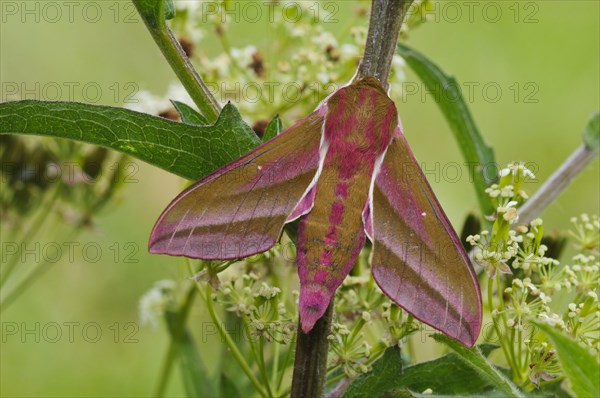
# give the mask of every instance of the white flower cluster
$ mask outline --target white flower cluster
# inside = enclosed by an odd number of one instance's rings
[[[297,317],[294,303],[283,295],[280,288],[270,285],[267,279],[255,270],[251,271],[240,276],[237,272],[232,274],[230,279],[222,281],[221,285],[214,295],[214,300],[226,308],[226,310],[234,313],[243,320],[251,333],[256,336],[261,336],[268,341],[274,341],[288,345],[295,335],[295,326]]]
[[[148,325],[153,328],[157,327],[168,309],[173,307],[175,303],[174,294],[178,287],[177,281],[169,280],[161,280],[156,282],[150,290],[142,296],[139,302],[139,312],[140,320],[143,325]]]
[[[269,120],[276,114],[281,114],[285,121],[296,120],[315,108],[321,100],[349,81],[354,74],[364,50],[367,33],[368,16],[365,7],[357,7],[342,22],[330,23],[331,11],[322,3],[285,0],[269,6],[262,2],[264,18],[251,21],[239,14],[245,7],[238,4],[230,11],[226,2],[186,1],[175,1],[176,16],[170,23],[175,35],[189,47],[188,55],[220,104],[231,100],[246,120],[250,122]],[[178,92],[171,88],[165,97],[143,92],[137,95],[138,103],[129,105],[131,109],[156,114],[166,111],[170,106],[168,99],[177,99],[172,94],[180,94],[181,85],[173,83]],[[235,45],[245,40],[234,35],[245,29],[260,31],[266,29],[272,37],[278,38],[262,44]],[[404,79],[404,60],[396,54],[393,58],[390,79],[391,92],[400,94]],[[301,11],[292,18],[283,11],[297,8]],[[220,43],[220,51],[213,53],[214,43]],[[191,104],[187,96],[179,101]]]

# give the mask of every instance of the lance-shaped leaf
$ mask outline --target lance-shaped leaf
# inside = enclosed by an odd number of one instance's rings
[[[584,129],[583,136],[583,140],[586,147],[592,150],[598,150],[600,147],[600,113],[596,112],[595,114],[591,115]]]
[[[208,126],[197,126],[174,122],[166,119],[121,108],[66,102],[48,102],[25,100],[0,104],[0,133],[15,133],[47,136],[70,139],[104,146],[127,154],[190,180],[198,179],[244,154],[258,145],[260,141],[250,127],[244,123],[235,107],[231,104],[226,104],[216,124]]]
[[[146,23],[154,27],[164,25],[164,21],[173,18],[175,14],[175,8],[172,0],[134,0],[133,3],[137,8],[139,13]]]
[[[556,348],[561,366],[570,382],[572,391],[579,397],[596,397],[600,396],[600,362],[597,355],[593,355],[589,350],[582,346],[577,342],[566,336],[561,332],[546,324],[538,322],[534,324],[550,337]]]
[[[459,84],[453,77],[446,74],[442,69],[421,53],[403,44],[398,44],[397,51],[405,60],[433,94],[454,135],[465,160],[470,165],[474,166],[473,182],[477,195],[481,212],[485,215],[491,215],[495,210],[485,190],[491,182],[495,181],[498,176],[486,174],[486,166],[494,166],[495,160],[493,149],[487,144],[480,133],[461,93]],[[495,167],[490,168],[495,171]]]
[[[265,142],[276,136],[281,133],[282,129],[283,131],[283,126],[280,118],[277,114],[269,123],[266,128],[263,138],[262,137],[263,142]]]
[[[437,334],[433,337],[438,341],[447,345],[451,348],[458,354],[458,358],[466,365],[470,367],[479,374],[479,376],[489,381],[497,390],[501,392],[503,397],[522,398],[526,395],[516,387],[507,376],[506,376],[488,360],[484,354],[480,351],[478,347],[467,348],[442,335]]]
[[[463,362],[456,353],[451,353],[431,361],[424,362],[403,368],[400,348],[394,346],[387,348],[382,357],[375,362],[371,371],[361,375],[352,381],[344,395],[345,398],[353,398],[379,396],[383,395],[392,397],[399,396],[395,391],[408,390],[412,392],[420,392],[429,389],[436,395],[457,396],[479,396],[491,391],[498,392],[493,389],[494,385],[488,380]],[[486,357],[497,347],[487,344],[477,346]]]
[[[183,123],[204,126],[210,124],[208,120],[205,116],[198,112],[188,105],[179,101],[171,100],[171,102],[179,114]]]

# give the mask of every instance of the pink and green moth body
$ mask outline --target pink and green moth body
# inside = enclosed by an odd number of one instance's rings
[[[315,111],[284,132],[191,186],[173,200],[157,221],[150,238],[150,252],[210,260],[238,259],[268,250],[278,241],[285,224],[299,218],[297,246],[297,258],[300,289],[299,307],[302,330],[308,333],[326,310],[335,292],[349,273],[368,238],[372,243],[371,266],[374,279],[383,292],[393,301],[420,320],[469,346],[475,343],[481,327],[481,298],[477,280],[466,253],[419,167],[401,131],[396,108],[377,79],[366,77],[340,89],[323,101]]]

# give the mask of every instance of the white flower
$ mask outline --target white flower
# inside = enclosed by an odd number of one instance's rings
[[[543,220],[540,218],[536,218],[530,222],[530,225],[533,227],[537,227],[542,225],[543,224]]]
[[[191,98],[187,92],[181,84],[177,82],[173,82],[169,86],[165,95],[161,96],[157,95],[145,90],[138,92],[131,102],[124,104],[125,108],[140,112],[156,115],[168,109],[173,108],[170,99],[189,104],[188,105],[193,103]]]
[[[500,170],[499,175],[500,177],[504,177],[510,174],[512,169],[506,168]]]
[[[369,312],[365,311],[363,311],[361,315],[363,320],[366,322],[369,322],[371,319],[371,314]]]
[[[401,82],[406,80],[406,76],[404,72],[405,66],[405,60],[400,56],[396,54],[397,55],[393,55],[392,62],[392,69],[394,72],[393,77],[395,81],[399,81]]]
[[[174,82],[169,85],[166,96],[168,100],[174,100],[185,103],[189,105],[193,105],[193,101],[186,90],[180,82]]]
[[[169,280],[162,280],[155,283],[151,289],[141,297],[139,304],[139,312],[140,320],[143,325],[148,325],[154,328],[158,325],[159,321],[163,316],[166,309],[172,300],[171,293],[176,286],[176,282]]]
[[[173,3],[177,11],[178,10],[186,11],[193,15],[197,13],[202,3],[201,1],[193,0],[177,0]]]
[[[519,218],[518,215],[517,210],[514,208],[508,208],[504,215],[503,216],[504,220],[509,221],[510,224],[517,222],[518,218]]]
[[[313,37],[312,41],[316,44],[321,45],[324,49],[328,46],[330,46],[337,47],[338,45],[337,41],[333,35],[330,32],[324,31],[322,33],[317,36]]]
[[[317,74],[317,79],[320,83],[325,84],[331,81],[330,75],[326,72],[322,71]]]
[[[231,48],[231,55],[238,63],[241,67],[245,67],[251,63],[253,55],[257,53],[257,48],[251,45],[243,48]]]
[[[150,114],[156,115],[161,112],[170,107],[171,105],[167,98],[153,94],[145,90],[141,90],[130,101],[123,106],[127,109]]]
[[[524,166],[522,166],[523,170],[523,174],[526,176],[531,178],[534,179],[536,178],[534,173],[529,169]]]
[[[359,56],[360,54],[359,50],[357,46],[352,44],[343,44],[339,47],[339,51],[340,55],[344,60],[354,58]]]

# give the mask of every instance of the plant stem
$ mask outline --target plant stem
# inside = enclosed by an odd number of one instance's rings
[[[177,312],[177,322],[174,326],[171,332],[171,337],[167,355],[164,362],[158,386],[154,396],[159,397],[164,396],[173,365],[178,355],[182,336],[185,329],[185,325],[196,293],[196,288],[192,285],[187,290],[184,301]]]
[[[299,322],[297,335],[296,348],[296,353],[291,391],[291,398],[314,397],[318,398],[322,396],[326,375],[326,370],[328,347],[328,341],[327,337],[330,329],[333,311],[333,298],[324,315],[315,324],[312,330],[308,333],[304,333]]]
[[[259,343],[257,355],[257,358],[262,377],[263,377],[268,396],[268,397],[272,398],[274,396],[271,390],[270,380],[267,371],[264,356],[264,350],[265,352],[264,343],[264,337],[260,335],[259,339]]]
[[[259,369],[259,372],[266,390],[267,398],[272,398],[273,396],[269,382],[264,359],[264,355],[263,336],[258,336],[258,347],[254,341],[250,341],[250,347],[256,363]],[[242,320],[246,336],[252,336],[250,326],[248,321],[245,318]]]
[[[206,285],[205,300],[211,318],[221,337],[225,342],[234,358],[238,363],[250,381],[262,397],[266,397],[268,396],[267,392],[256,377],[231,337],[224,328],[223,323],[216,313],[213,304],[212,297],[212,287],[208,284]],[[200,285],[196,283],[197,288],[201,289]]]
[[[497,317],[492,316],[492,320],[495,331],[507,362],[512,371],[514,367],[512,362],[512,358],[506,345],[506,342],[497,321]],[[494,311],[493,310],[493,286],[494,278],[488,278],[487,295],[488,293],[488,304],[490,312]]]
[[[278,392],[281,388],[281,387],[286,370],[291,361],[292,357],[293,350],[292,349],[292,345],[290,344],[287,349],[285,358],[284,362],[279,371],[279,374],[276,385],[276,388]],[[285,394],[280,394],[281,397]]]
[[[387,88],[392,59],[395,52],[399,33],[402,22],[413,0],[372,0],[371,13],[367,38],[365,52],[357,73],[357,78],[363,78],[369,76],[375,77]]]
[[[42,210],[36,214],[36,218],[22,235],[22,237],[19,241],[20,243],[10,262],[7,263],[3,268],[0,277],[0,287],[3,287],[6,282],[8,281],[9,277],[14,270],[22,256],[21,252],[26,240],[32,241],[35,235],[39,232],[49,215],[53,213],[52,210],[62,190],[62,185],[59,184],[51,194],[50,198],[41,206]]]
[[[149,14],[150,8],[139,0],[134,2],[151,35],[178,78],[202,114],[211,122],[215,122],[220,114],[220,106],[198,73],[192,65],[180,44],[166,24],[164,16],[164,1],[158,1],[156,7],[162,7],[157,14]]]
[[[172,68],[201,113],[211,122],[216,121],[221,110],[220,106],[198,73],[193,66],[177,40],[169,28],[165,26],[165,30],[161,30],[160,34],[154,38]]]
[[[588,147],[584,144],[578,147],[553,174],[520,209],[519,214],[519,223],[528,223],[540,215],[544,209],[554,202],[556,198],[582,171],[598,154],[598,151]]]
[[[396,47],[401,24],[413,0],[372,0],[371,14],[364,56],[357,72],[356,78],[373,77],[377,78],[386,89],[392,60]],[[296,345],[296,353],[291,391],[291,398],[309,397],[322,397],[327,371],[328,340],[333,310],[333,298],[323,317],[319,319],[311,331],[305,334],[302,330],[299,322]]]

